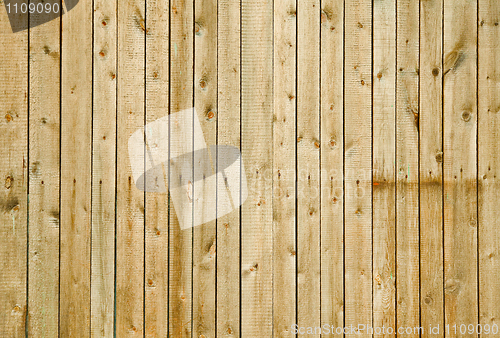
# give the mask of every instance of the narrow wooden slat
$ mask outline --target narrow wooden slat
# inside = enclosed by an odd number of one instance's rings
[[[94,2],[93,29],[94,33],[93,60],[94,64],[93,93],[93,147],[92,182],[92,249],[91,302],[91,337],[113,337],[114,323],[115,227],[115,204],[116,146],[116,76],[117,49],[116,38],[117,29],[116,1],[98,0]]]
[[[478,132],[478,173],[479,193],[478,197],[479,211],[479,277],[480,323],[486,328],[486,324],[490,325],[490,329],[494,323],[500,328],[500,263],[499,258],[500,238],[498,232],[500,217],[499,203],[500,199],[500,154],[500,121],[498,113],[500,109],[500,83],[497,78],[500,73],[500,47],[498,43],[500,36],[500,2],[492,0],[479,0],[478,69],[479,73]],[[481,334],[481,337],[495,337],[490,330],[489,334]]]
[[[319,128],[320,118],[319,108],[320,98],[319,86],[320,82],[319,38],[320,18],[320,2],[316,0],[299,1],[298,8],[298,37],[297,46],[298,50],[297,63],[297,261],[297,321],[299,326],[310,327],[320,326],[320,159],[319,155],[320,143],[320,132]]]
[[[60,312],[59,316],[60,336],[90,336],[90,311],[91,201],[92,93],[92,15],[93,11],[91,2],[81,2],[78,6],[62,16],[62,32],[61,105],[61,200],[60,275]]]
[[[442,35],[443,31],[442,20],[443,0],[431,0],[420,2],[420,104],[419,119],[420,153],[419,157],[420,165],[420,289],[421,325],[425,330],[421,337],[437,337],[429,329],[430,324],[433,328],[439,324],[441,328],[444,324],[443,263],[443,253],[442,249],[443,241],[442,187],[443,173],[442,164],[443,158],[442,93]]]
[[[181,230],[174,205],[171,198],[170,203],[169,238],[169,335],[177,337],[192,337],[192,282],[192,251],[193,245],[192,240],[193,228]],[[170,83],[170,114],[174,114],[180,111],[193,107],[193,41],[194,37],[193,6],[193,1],[183,0],[171,0],[170,6],[171,34],[171,46],[170,53],[171,59],[170,68],[171,72]],[[186,127],[194,121],[185,121],[183,125],[190,131],[185,134],[185,144],[170,144],[170,153],[173,153],[172,147],[185,149],[187,151],[193,149],[193,133],[191,128]],[[173,135],[179,131],[171,116],[170,121],[170,140],[174,139]],[[170,165],[170,182],[177,178]],[[187,166],[192,168],[192,162]]]
[[[28,37],[27,30],[13,34],[6,12],[2,11],[0,25],[0,45],[2,49],[2,61],[0,65],[0,129],[1,141],[3,145],[0,149],[0,175],[1,179],[0,206],[0,260],[1,264],[0,283],[0,331],[4,336],[13,337],[25,337],[25,322],[27,311],[26,277],[27,265],[27,232],[28,152],[27,148],[28,126]]]
[[[321,129],[321,244],[321,325],[327,324],[336,327],[343,327],[344,305],[343,250],[343,208],[344,204],[343,177],[343,78],[344,71],[343,66],[344,55],[343,44],[344,20],[344,0],[328,0],[321,2],[322,9],[321,16]]]
[[[477,323],[478,317],[477,280],[477,191],[476,173],[477,109],[476,82],[477,68],[477,1],[461,0],[444,0],[444,7],[444,152],[444,263],[445,321],[449,325],[473,324]],[[447,336],[474,337],[478,334],[456,334],[452,331]]]
[[[372,81],[371,77],[372,57],[371,47],[372,31],[371,23],[372,17],[372,1],[363,1],[345,3],[345,31],[344,46],[345,50],[344,73],[345,97],[344,112],[344,127],[345,217],[345,261],[344,265],[345,275],[345,326],[372,325],[372,181],[370,173],[372,168],[371,156],[372,152],[372,125],[371,120],[372,102]],[[364,330],[360,336],[368,336]]]
[[[143,335],[144,331],[143,323],[144,317],[144,218],[145,206],[144,193],[135,186],[129,161],[142,161],[144,156],[136,158],[128,156],[130,136],[138,130],[143,130],[145,119],[144,89],[145,49],[145,3],[139,0],[118,3],[117,14],[118,28],[117,119],[117,158],[116,253],[116,300],[115,329],[117,337],[125,336],[130,334]],[[103,58],[107,57],[105,52]]]
[[[297,321],[296,314],[296,221],[295,192],[296,170],[296,60],[297,44],[296,46],[297,17],[296,0],[280,0],[274,2],[274,114],[273,133],[274,137],[273,168],[273,231],[274,235],[273,254],[273,321],[274,337],[294,337],[290,326]]]
[[[218,62],[217,66],[218,72],[218,110],[217,119],[218,123],[217,138],[219,144],[231,145],[240,148],[240,140],[241,109],[240,100],[240,67],[241,63],[240,56],[240,12],[241,8],[239,0],[218,0]],[[217,247],[216,251],[217,288],[216,292],[217,298],[217,327],[216,336],[221,337],[242,337],[239,329],[240,323],[240,207],[228,214],[217,219]],[[223,208],[222,196],[217,195],[217,208]],[[223,153],[217,153],[217,164],[221,163]]]
[[[40,26],[36,16],[31,16],[30,25],[35,27],[30,29],[30,106],[29,127],[30,137],[29,151],[30,167],[29,178],[30,203],[29,218],[30,222],[29,231],[29,270],[28,293],[29,297],[28,330],[30,337],[58,336],[59,286],[59,204],[60,132],[60,17]]]
[[[168,337],[168,228],[169,224],[168,213],[168,192],[146,192],[145,229],[145,310],[145,337]],[[146,82],[146,123],[151,123],[168,115],[169,109],[169,1],[147,0],[146,5]],[[148,138],[153,134],[146,129]],[[163,140],[168,140],[167,134]],[[162,154],[165,158],[169,154]],[[156,140],[148,140],[154,143]]]
[[[250,337],[268,337],[272,335],[272,276],[273,266],[272,249],[273,243],[272,220],[272,198],[273,134],[272,128],[273,114],[273,31],[272,27],[273,17],[272,1],[264,0],[242,1],[241,25],[242,33],[241,57],[242,69],[241,79],[242,139],[242,158],[249,189],[247,201],[242,205],[241,218],[241,283],[241,334]]]
[[[396,291],[395,287],[396,277],[396,257],[395,253],[396,233],[395,197],[396,167],[394,162],[396,153],[395,131],[396,115],[395,104],[396,100],[395,83],[396,57],[396,5],[394,1],[385,0],[374,2],[373,27],[373,158],[373,280],[373,327],[380,327],[384,326],[394,328],[396,324]],[[378,337],[394,337],[396,333],[392,333],[387,332],[374,335]]]
[[[419,13],[419,0],[403,0],[397,2],[397,38],[396,113],[396,166],[397,170],[396,183],[396,290],[397,304],[396,311],[398,327],[409,327],[413,328],[419,326],[419,225],[419,162],[418,158],[419,144]]]
[[[195,20],[194,27],[195,33],[194,70],[195,72],[194,95],[197,117],[203,131],[205,141],[208,146],[217,144],[217,42],[218,22],[216,1],[194,0]],[[216,313],[216,220],[196,226],[193,230],[193,337],[215,337]],[[193,199],[202,201],[202,210],[195,210],[195,213],[201,213],[210,219],[215,218],[217,213],[216,206],[217,195],[216,186],[209,175],[207,180],[203,179],[200,183],[205,183],[193,191]],[[207,157],[198,151],[194,156],[194,172],[195,178],[203,173],[203,167],[207,166]],[[214,175],[217,169],[217,152],[208,155],[211,170],[209,174]]]

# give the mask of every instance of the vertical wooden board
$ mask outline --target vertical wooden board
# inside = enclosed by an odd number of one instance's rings
[[[478,115],[478,168],[479,238],[479,298],[480,322],[484,328],[486,324],[500,326],[500,267],[499,256],[500,238],[498,231],[500,216],[500,187],[498,175],[500,175],[500,137],[499,133],[500,121],[498,114],[500,107],[500,88],[498,76],[500,72],[500,47],[498,43],[500,36],[499,26],[500,16],[500,2],[492,0],[480,0],[479,4],[478,51],[479,90]],[[492,337],[496,335],[491,333],[481,335],[481,337]]]
[[[443,175],[442,166],[443,158],[442,93],[442,37],[443,29],[442,24],[443,0],[431,0],[420,2],[420,82],[419,86],[420,96],[419,124],[420,146],[420,153],[419,157],[420,167],[420,289],[421,325],[425,330],[421,337],[436,337],[428,329],[430,325],[434,326],[444,324],[443,261],[443,236],[442,191]]]
[[[168,192],[161,193],[155,192],[146,192],[145,229],[145,309],[145,337],[168,337],[168,229],[169,223],[168,216]],[[146,6],[146,123],[150,123],[168,115],[169,109],[169,72],[170,68],[169,61],[169,1],[147,0]],[[168,166],[164,165],[163,169],[168,170]],[[164,172],[167,178],[168,172]]]
[[[138,189],[134,183],[131,170],[130,161],[143,161],[145,156],[129,157],[128,150],[129,139],[133,133],[144,128],[145,116],[145,93],[144,89],[145,69],[145,5],[143,1],[136,0],[118,4],[118,39],[117,136],[117,161],[116,250],[116,310],[115,329],[117,337],[132,334],[143,335],[144,331],[143,323],[144,287],[144,217],[145,209],[144,192]]]
[[[396,252],[395,248],[396,238],[395,192],[396,172],[395,166],[396,146],[395,124],[396,120],[396,90],[395,86],[396,54],[396,2],[388,0],[374,2],[373,15],[373,73],[372,77],[373,85],[373,229],[373,327],[396,327],[396,291],[395,287],[396,277]],[[378,337],[394,337],[395,333],[386,332],[374,335]]]
[[[169,335],[177,337],[192,337],[192,286],[194,282],[192,278],[192,237],[193,233],[192,228],[181,230],[173,203],[171,198],[170,203],[169,239]],[[171,0],[170,7],[171,40],[170,87],[170,114],[174,114],[180,111],[193,107],[193,76],[194,68],[193,41],[194,37],[193,2],[186,0]],[[186,134],[184,145],[170,143],[172,155],[172,147],[181,147],[193,150],[193,136],[192,129]],[[173,133],[177,132],[173,118],[170,118],[170,136],[171,142]],[[170,177],[170,182],[175,179],[173,171],[169,167]],[[186,126],[191,122],[186,121]],[[188,164],[192,167],[192,163]]]
[[[60,126],[60,17],[40,26],[35,17],[31,17],[30,43],[30,76],[29,155],[30,166],[29,177],[30,205],[29,212],[29,250],[28,293],[29,297],[28,316],[28,331],[30,337],[58,336],[59,285],[59,213]]]
[[[297,322],[296,313],[297,300],[296,295],[296,196],[295,192],[296,172],[296,59],[297,47],[296,43],[297,19],[296,0],[279,0],[274,2],[274,92],[273,155],[273,262],[273,335],[277,337],[294,337],[290,325]]]
[[[0,46],[2,46],[2,61],[0,65],[0,130],[1,140],[4,146],[0,148],[0,176],[2,181],[0,196],[0,259],[2,272],[0,278],[0,331],[5,335],[11,337],[25,337],[25,322],[27,311],[26,279],[27,263],[27,197],[28,179],[27,175],[28,151],[27,147],[28,127],[28,31],[13,33],[5,12],[1,12],[2,18],[0,22]]]
[[[112,337],[114,330],[115,238],[115,223],[116,129],[116,99],[117,49],[116,38],[117,30],[116,1],[104,0],[95,0],[94,4],[93,23],[94,36],[93,57],[93,148],[92,171],[92,220],[91,319],[91,337]]]
[[[218,62],[217,66],[218,74],[218,82],[217,135],[218,143],[240,147],[241,117],[240,86],[241,63],[240,56],[240,12],[241,8],[239,0],[218,0]],[[217,225],[217,251],[216,255],[217,287],[216,291],[217,301],[217,326],[216,337],[240,337],[240,251],[240,207],[229,214],[218,218]],[[217,207],[223,208],[222,196],[217,195]],[[219,159],[223,154],[218,153],[217,163],[222,163]]]
[[[90,328],[91,213],[91,195],[92,99],[92,3],[85,0],[62,17],[62,26],[61,105],[61,196],[60,278],[60,336],[90,336]]]
[[[477,103],[476,89],[477,63],[477,1],[463,0],[445,0],[444,5],[444,162],[444,261],[445,322],[450,325],[477,324],[478,315],[477,280],[477,183],[476,179]],[[476,337],[475,333],[458,336]],[[453,331],[446,336],[456,336]]]
[[[217,151],[205,156],[199,152],[195,152],[194,159],[194,177],[204,174],[203,168],[209,166],[211,169],[208,176],[193,192],[193,199],[202,201],[202,210],[195,210],[194,212],[214,220],[194,227],[193,233],[193,337],[215,337],[216,313],[216,241],[217,189],[211,180],[217,171]],[[217,1],[194,0],[195,19],[194,28],[195,32],[194,67],[194,98],[197,116],[200,123],[207,146],[217,144],[217,34],[218,30]]]
[[[344,20],[344,0],[328,0],[321,2],[321,66],[321,87],[320,91],[321,131],[321,161],[320,165],[321,171],[321,262],[321,325],[328,324],[337,327],[343,327],[344,308],[343,247],[343,208],[344,204],[343,175],[343,78],[344,71],[343,66],[344,55],[343,44]],[[329,336],[334,336],[332,331]]]
[[[344,137],[345,225],[344,239],[345,251],[344,269],[345,273],[345,326],[353,325],[357,329],[357,324],[372,325],[372,178],[370,174],[372,169],[372,73],[372,25],[372,1],[362,0],[354,2],[346,2],[345,6],[344,77]],[[367,332],[358,332],[363,336],[368,336]]]
[[[396,183],[396,298],[397,302],[396,313],[398,327],[418,327],[420,314],[419,279],[419,161],[418,153],[419,149],[419,6],[419,0],[403,0],[397,2],[397,42],[396,109],[396,166],[397,170]]]
[[[267,337],[272,335],[272,282],[273,262],[272,253],[273,243],[272,220],[272,198],[273,132],[272,128],[273,114],[273,12],[272,0],[249,0],[242,2],[241,25],[242,32],[241,43],[241,69],[242,149],[242,157],[248,188],[248,197],[241,209],[241,284],[241,337]]]
[[[297,10],[298,14],[297,69],[297,231],[297,325],[308,327],[315,327],[320,325],[320,200],[320,132],[319,128],[320,120],[320,40],[320,2],[315,0],[308,0],[299,2]]]

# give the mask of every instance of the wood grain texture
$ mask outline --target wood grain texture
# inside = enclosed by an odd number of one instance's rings
[[[444,174],[444,262],[445,322],[451,325],[462,323],[477,323],[478,318],[477,267],[477,166],[476,160],[477,148],[477,97],[476,93],[477,73],[477,1],[444,1],[444,89]],[[477,337],[476,333],[456,334],[451,332],[446,336],[469,337]]]
[[[116,113],[117,75],[117,45],[116,41],[117,27],[116,1],[94,1],[93,27],[94,33],[93,58],[93,119],[92,197],[92,224],[91,311],[91,337],[113,337],[114,328],[115,258],[115,245],[116,151],[116,126],[117,118]],[[104,58],[101,53],[105,53]]]
[[[30,201],[29,216],[29,250],[28,293],[29,297],[28,312],[28,332],[31,337],[57,336],[59,331],[59,236],[60,226],[59,222],[60,138],[60,84],[61,79],[60,66],[61,47],[60,40],[60,17],[44,25],[37,25],[36,17],[31,17],[31,26],[37,26],[30,29],[30,41],[29,104],[30,108],[29,121],[29,159],[30,163],[29,180]]]
[[[428,331],[429,326],[444,325],[443,259],[443,147],[443,113],[442,98],[443,92],[442,83],[443,79],[442,62],[443,27],[442,23],[443,5],[443,0],[433,0],[420,3],[420,82],[419,86],[420,98],[419,122],[420,150],[419,156],[420,166],[420,267],[420,290],[421,326],[426,328],[421,337],[433,337],[437,336]]]
[[[404,0],[397,3],[397,14],[396,107],[396,236],[396,304],[397,326],[402,327],[418,327],[420,313],[419,280],[419,161],[418,153],[419,145],[419,1],[413,0]]]
[[[344,176],[345,191],[344,238],[345,250],[344,254],[345,302],[345,326],[353,325],[358,330],[357,324],[372,325],[372,160],[372,80],[371,76],[372,70],[372,1],[345,2],[345,31],[344,46],[345,50],[344,71]],[[357,331],[361,337],[367,337],[370,333]]]
[[[3,145],[0,149],[0,175],[1,179],[0,194],[0,258],[1,265],[0,282],[0,332],[7,336],[16,338],[25,336],[26,329],[25,324],[28,303],[26,289],[27,259],[28,173],[28,76],[28,35],[27,30],[13,34],[5,13],[1,13],[2,17],[0,21],[0,45],[6,52],[0,65],[0,133]]]
[[[395,163],[396,155],[396,86],[396,3],[392,1],[378,1],[374,3],[373,42],[373,139],[373,283],[373,325],[377,327],[395,327],[396,321],[396,216],[395,210],[396,198],[396,167]],[[395,333],[384,333],[374,335],[378,337],[394,337]]]
[[[500,162],[499,153],[500,149],[499,134],[500,121],[497,113],[500,107],[499,84],[497,77],[500,70],[499,46],[498,41],[500,37],[499,25],[500,5],[497,1],[479,0],[478,51],[478,86],[479,90],[478,103],[478,184],[479,192],[478,196],[479,226],[478,242],[479,248],[478,256],[479,264],[479,318],[482,325],[500,325],[500,295],[498,291],[500,287],[500,264],[498,258],[500,239],[497,229],[499,224],[500,214],[499,202],[500,198],[500,187],[499,182]],[[481,337],[493,337],[492,332],[488,334],[481,334]]]
[[[128,156],[130,136],[138,130],[144,130],[145,116],[145,33],[145,6],[143,1],[129,1],[117,4],[118,25],[117,29],[118,41],[117,102],[117,175],[116,182],[117,186],[116,207],[116,270],[115,293],[116,314],[115,325],[116,336],[124,336],[132,334],[144,335],[144,254],[145,208],[145,194],[135,186],[130,165],[131,161],[143,161],[144,156],[136,158]],[[106,57],[106,51],[102,51],[101,57]]]
[[[91,260],[91,231],[92,119],[92,17],[93,10],[91,2],[87,1],[81,3],[62,17],[61,65],[61,183],[60,222],[61,226],[60,249],[60,289],[59,336],[90,336],[90,314],[91,292],[90,288]]]
[[[294,337],[289,324],[297,322],[296,313],[297,304],[296,291],[296,265],[297,261],[296,230],[296,125],[297,117],[296,113],[297,95],[296,81],[297,51],[297,5],[295,0],[274,1],[274,81],[273,166],[273,253],[273,334],[277,337]]]

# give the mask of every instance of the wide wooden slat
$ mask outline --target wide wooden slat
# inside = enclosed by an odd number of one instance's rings
[[[168,295],[169,291],[168,266],[168,228],[169,224],[168,203],[168,192],[151,192],[147,191],[145,199],[146,206],[145,215],[145,297],[144,328],[146,337],[168,337]],[[169,77],[170,71],[169,56],[169,1],[147,0],[146,5],[146,104],[146,123],[152,122],[169,115]],[[162,169],[169,168],[164,163]],[[156,140],[148,140],[154,144]],[[169,174],[164,173],[164,179]],[[162,154],[165,158],[169,154]],[[164,183],[168,186],[168,180]],[[168,146],[164,148],[168,151]],[[168,139],[168,135],[164,139]]]
[[[296,207],[295,203],[296,159],[296,60],[297,46],[296,42],[297,18],[296,0],[283,0],[274,2],[274,113],[273,133],[274,137],[273,150],[273,233],[273,265],[274,269],[273,276],[273,306],[274,312],[273,319],[274,337],[294,337],[290,325],[297,322],[296,313],[297,300],[296,295]]]
[[[91,220],[91,213],[92,101],[92,16],[93,11],[91,2],[85,1],[62,16],[62,31],[61,106],[61,186],[60,221],[61,227],[60,250],[60,328],[59,335],[67,337],[79,335],[83,337],[90,336],[90,320]]]
[[[0,331],[4,335],[10,337],[25,337],[25,321],[27,313],[26,275],[27,271],[27,233],[28,153],[28,34],[26,30],[13,34],[6,12],[2,11],[0,23],[0,45],[2,49],[2,61],[0,65],[0,130],[3,145],[0,149],[0,175],[2,184],[0,189],[0,260],[1,264],[0,283]],[[23,26],[28,26],[26,21]],[[22,16],[19,20],[25,20]]]
[[[420,168],[420,289],[421,326],[425,329],[421,337],[436,337],[428,329],[430,325],[434,328],[438,325],[443,326],[444,322],[443,263],[443,203],[442,195],[443,171],[442,165],[443,159],[443,129],[442,120],[443,116],[442,97],[443,92],[442,87],[442,39],[443,29],[442,24],[443,0],[438,0],[420,1],[420,82],[419,86],[420,96],[419,124],[420,146],[420,152],[419,156]]]
[[[240,136],[241,132],[240,69],[241,64],[240,55],[240,0],[218,0],[218,52],[217,77],[218,81],[217,124],[217,144],[231,145],[239,148],[241,143]],[[216,337],[241,337],[240,327],[240,207],[232,212],[217,219],[217,231],[216,265],[217,276],[216,295],[217,309]],[[222,196],[217,195],[217,208],[224,208]],[[218,171],[224,154],[217,152]]]
[[[445,321],[449,325],[476,324],[478,320],[477,265],[477,169],[476,165],[477,115],[476,77],[477,73],[477,1],[461,0],[444,0],[444,89],[444,174],[444,263]],[[455,337],[477,337],[476,332],[472,334],[462,334],[452,331],[446,336]]]
[[[499,259],[500,237],[498,233],[498,228],[500,224],[500,186],[499,182],[500,168],[500,121],[498,113],[500,109],[500,83],[498,77],[500,73],[500,46],[498,42],[500,38],[500,2],[492,0],[479,0],[478,53],[478,86],[479,90],[478,115],[478,184],[479,236],[478,240],[479,246],[479,308],[480,322],[485,329],[487,324],[492,328],[493,323],[500,327],[500,263]],[[481,333],[481,337],[495,337],[491,330],[488,334]]]
[[[273,133],[272,129],[273,113],[273,32],[272,28],[273,12],[272,2],[267,0],[248,0],[241,3],[241,108],[242,112],[241,125],[241,143],[242,159],[249,189],[247,202],[242,205],[241,218],[241,335],[251,337],[267,337],[272,335],[272,298],[272,282],[273,265],[272,250],[273,246],[272,223],[272,187],[271,182],[273,163]]]
[[[419,321],[419,222],[419,161],[418,157],[419,143],[419,23],[419,0],[404,0],[397,3],[397,48],[396,101],[396,166],[397,170],[396,183],[396,298],[397,302],[396,311],[398,327],[419,327]]]
[[[373,27],[373,138],[373,298],[373,327],[380,327],[385,326],[394,328],[396,323],[396,252],[395,248],[396,238],[395,190],[396,174],[395,158],[396,154],[396,140],[395,136],[396,110],[395,74],[396,66],[396,5],[394,1],[388,0],[374,2]],[[394,337],[395,333],[386,332],[386,334],[375,334],[376,337]]]
[[[372,325],[372,178],[370,174],[372,167],[371,155],[372,151],[372,77],[371,73],[372,61],[372,5],[372,1],[345,2],[345,31],[344,46],[345,50],[344,73],[344,161],[345,199],[344,232],[345,258],[344,262],[345,280],[345,326],[353,325],[357,329],[358,324]],[[369,335],[365,330],[360,336],[365,338]]]
[[[29,179],[30,202],[29,215],[29,268],[28,293],[29,297],[28,316],[28,332],[31,337],[57,336],[59,329],[59,214],[60,124],[60,17],[39,26],[36,16],[32,16],[30,34],[30,103],[29,130],[30,134],[29,155],[30,164]]]
[[[132,174],[130,161],[143,161],[143,154],[137,158],[128,156],[129,146],[129,139],[134,132],[144,129],[145,117],[145,82],[145,6],[143,1],[138,0],[118,3],[117,45],[118,49],[117,96],[117,160],[116,233],[116,272],[115,301],[116,305],[115,324],[116,336],[125,336],[130,334],[143,335],[144,331],[144,269],[145,193],[136,187]],[[106,51],[103,51],[102,57],[106,58]]]

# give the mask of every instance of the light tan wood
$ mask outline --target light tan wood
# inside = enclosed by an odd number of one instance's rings
[[[396,240],[396,311],[398,327],[418,327],[420,314],[419,279],[419,195],[418,191],[419,175],[419,160],[418,156],[419,144],[419,16],[419,0],[404,0],[397,3],[397,15],[396,108]]]
[[[345,2],[345,31],[344,46],[345,50],[344,73],[344,99],[344,148],[345,208],[344,224],[345,250],[345,321],[344,326],[352,325],[357,328],[357,324],[372,325],[372,179],[371,175],[372,163],[372,125],[370,117],[372,113],[372,80],[371,76],[372,58],[371,27],[372,2],[363,0],[358,3]],[[368,337],[365,331],[359,337]]]
[[[144,314],[145,332],[145,337],[168,337],[168,298],[169,288],[168,241],[169,235],[168,192],[146,192],[145,229],[145,310]],[[152,0],[146,2],[146,87],[146,123],[150,123],[169,115],[169,76],[170,72],[169,55],[169,2]],[[161,188],[168,188],[168,165],[163,164],[163,168],[166,168],[166,187]]]
[[[0,187],[0,260],[2,267],[2,272],[0,276],[0,331],[3,335],[16,338],[25,336],[25,320],[27,312],[26,276],[27,272],[27,246],[28,158],[28,34],[26,30],[14,34],[11,29],[6,12],[2,10],[0,17],[0,46],[2,46],[2,61],[0,65],[0,130],[3,145],[0,149],[0,175],[2,183]]]
[[[436,337],[428,329],[430,325],[443,327],[444,322],[443,263],[443,198],[442,190],[443,178],[443,129],[442,120],[443,116],[442,97],[443,93],[442,86],[443,75],[442,68],[442,39],[443,29],[442,24],[443,2],[438,0],[420,2],[420,82],[419,86],[420,96],[419,126],[420,144],[420,152],[419,156],[420,166],[420,290],[421,325],[425,330],[421,337]]]
[[[374,2],[373,43],[373,72],[372,76],[373,88],[373,232],[373,327],[396,327],[396,252],[395,248],[396,238],[395,190],[396,186],[396,137],[395,130],[396,116],[396,29],[396,2],[388,0]],[[386,334],[375,334],[376,337],[395,337],[394,333],[385,332]]]
[[[297,68],[297,199],[297,314],[298,326],[313,327],[320,326],[320,201],[320,130],[319,126],[320,120],[320,48],[318,31],[320,26],[320,2],[315,0],[307,0],[298,3],[297,11],[298,15]]]
[[[180,210],[175,210],[172,199],[170,199],[169,248],[169,335],[177,337],[191,337],[193,328],[192,314],[192,287],[195,282],[192,275],[193,243],[193,228],[181,230],[177,216]],[[170,53],[171,59],[170,68],[171,72],[170,81],[170,115],[193,107],[193,89],[194,85],[193,78],[194,57],[193,52],[194,27],[193,16],[193,1],[179,0],[171,0],[170,5],[170,25],[171,39]],[[172,143],[170,147],[181,147],[187,152],[193,149],[193,132],[191,128],[185,135],[185,143],[181,145]],[[178,131],[172,118],[170,118],[170,137]],[[169,166],[170,182],[177,178]],[[193,163],[186,163],[189,168],[193,167]],[[186,121],[187,126],[193,121]]]
[[[117,27],[116,1],[94,1],[94,33],[93,60],[94,64],[93,93],[93,153],[92,176],[92,259],[91,292],[91,337],[112,337],[114,330],[115,260],[115,200],[116,154],[116,99],[117,71],[116,67],[117,53],[116,35]],[[105,53],[104,58],[101,53]]]
[[[92,2],[81,2],[78,6],[62,16],[61,49],[62,64],[61,69],[61,179],[60,224],[61,228],[60,247],[60,288],[59,335],[67,337],[75,336],[90,337],[90,305],[91,299],[90,290],[91,256],[91,209],[92,113]]]
[[[241,210],[241,335],[251,337],[268,337],[272,335],[273,268],[272,203],[273,133],[272,128],[273,112],[273,31],[271,23],[273,19],[273,11],[272,2],[261,0],[250,0],[241,3],[241,106],[242,113],[241,124],[241,143],[242,159],[248,186],[248,197]]]
[[[476,80],[477,72],[477,1],[454,1],[444,0],[444,99],[444,174],[444,264],[445,320],[447,324],[476,323],[478,318],[477,267],[477,170],[476,166],[477,116]],[[476,333],[459,336],[477,337]],[[455,336],[454,331],[446,336]]]
[[[500,36],[499,25],[500,3],[490,0],[479,0],[478,50],[478,84],[479,88],[478,117],[478,189],[479,233],[478,237],[479,249],[479,316],[480,322],[485,328],[487,324],[500,326],[500,271],[500,264],[498,258],[500,238],[498,232],[500,217],[500,188],[498,175],[500,171],[500,159],[499,155],[500,147],[498,131],[500,126],[500,121],[497,113],[500,108],[499,83],[497,77],[500,70],[500,60],[497,55],[500,51],[498,43]],[[495,337],[491,332],[487,334],[483,333],[480,337]]]
[[[282,0],[274,2],[274,82],[273,165],[273,234],[274,244],[273,265],[274,269],[273,274],[273,334],[277,337],[294,337],[290,325],[296,322],[296,308],[297,304],[296,293],[296,193],[296,105],[297,101],[296,82],[296,60],[297,46],[296,42],[297,20],[297,9],[295,0]]]
[[[145,208],[145,193],[136,187],[129,162],[143,159],[130,158],[128,153],[129,149],[128,143],[131,135],[138,130],[143,130],[145,121],[145,73],[145,6],[143,1],[130,1],[117,4],[118,65],[117,80],[117,150],[116,243],[116,262],[115,301],[116,305],[115,324],[116,336],[126,336],[131,334],[144,335],[144,254]],[[103,58],[107,56],[105,50]]]
[[[241,62],[240,57],[240,0],[219,0],[218,5],[218,70],[217,143],[234,146],[240,148],[241,142],[240,134],[241,116],[240,87]],[[240,257],[240,207],[232,212],[217,219],[217,245],[216,252],[217,286],[216,290],[217,302],[217,319],[216,336],[221,337],[240,337]],[[223,207],[222,197],[218,195],[217,207]],[[218,153],[217,164],[224,154]]]
[[[28,331],[30,337],[58,336],[59,326],[58,319],[59,305],[59,195],[60,143],[60,82],[61,78],[60,67],[60,17],[45,24],[37,25],[36,17],[32,16],[30,32],[30,73],[29,104],[30,108],[29,121],[30,128],[29,153],[30,168],[29,175],[30,206],[29,211],[29,252],[28,293],[29,297],[28,312]]]

